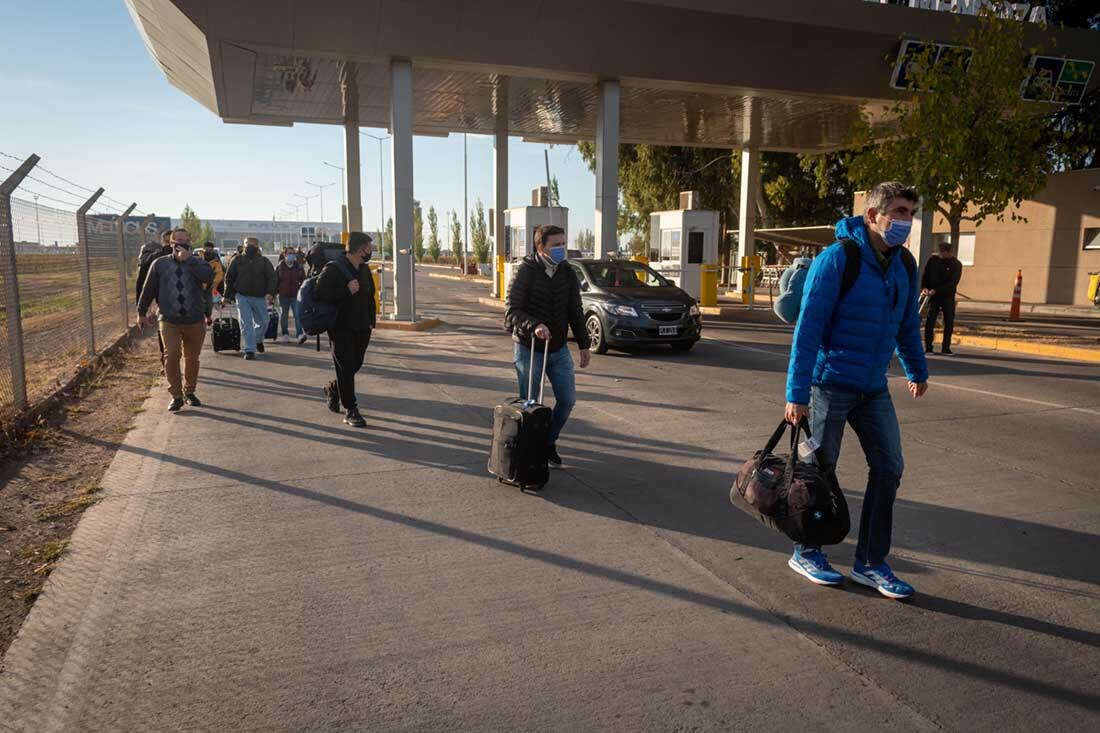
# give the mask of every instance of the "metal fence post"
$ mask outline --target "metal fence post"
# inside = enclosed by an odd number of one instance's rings
[[[39,156],[32,154],[21,166],[0,184],[0,268],[6,270],[4,296],[13,402],[16,412],[26,409],[28,402],[26,380],[23,337],[11,201],[12,193],[40,160]]]
[[[125,332],[129,327],[128,302],[128,293],[126,273],[125,228],[125,222],[127,218],[136,207],[136,203],[132,203],[118,219],[117,243],[118,245],[120,304],[122,320],[122,327]]]
[[[84,312],[87,354],[90,358],[95,355],[95,342],[90,270],[90,258],[87,229],[86,214],[104,192],[102,186],[76,211],[78,243],[78,252],[81,262],[81,274],[84,293]]]

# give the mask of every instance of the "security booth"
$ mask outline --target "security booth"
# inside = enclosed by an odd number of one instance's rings
[[[680,210],[651,213],[650,225],[650,267],[663,275],[704,305],[716,305],[720,231],[718,212],[697,208],[699,204],[699,192],[689,191],[680,194]]]
[[[550,206],[548,187],[533,188],[531,205],[522,207],[506,209],[504,213],[504,245],[503,249],[504,267],[504,286],[501,290],[501,299],[505,298],[507,286],[511,281],[514,273],[520,262],[527,256],[535,251],[534,242],[535,229],[543,225],[556,225],[566,231],[568,238],[568,208],[559,206]]]

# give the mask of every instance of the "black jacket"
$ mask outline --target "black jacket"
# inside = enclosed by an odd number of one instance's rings
[[[364,263],[360,266],[357,274],[360,286],[358,293],[352,294],[348,288],[349,279],[343,270],[353,267],[346,257],[343,260],[344,269],[336,262],[327,262],[321,271],[314,290],[314,296],[320,301],[337,305],[338,311],[335,330],[350,331],[363,331],[373,329],[376,324],[375,291],[373,276],[368,265]]]
[[[932,256],[926,264],[922,275],[921,288],[935,291],[935,297],[948,297],[953,298],[956,294],[956,290],[962,274],[962,263],[955,257],[945,259],[938,256]]]
[[[277,289],[277,279],[274,267],[269,260],[258,251],[247,248],[244,254],[233,258],[225,277],[225,296],[232,301],[238,294],[251,297],[275,296]]]
[[[549,343],[550,352],[555,353],[565,345],[570,327],[580,349],[590,349],[590,341],[585,325],[579,280],[569,264],[563,263],[557,267],[552,279],[537,254],[531,254],[523,260],[509,288],[506,303],[505,326],[517,343],[530,345],[532,335],[539,324],[545,324],[549,329],[552,337]],[[536,339],[536,350],[542,351],[544,342]]]
[[[156,242],[150,242],[142,247],[139,259],[139,266],[136,284],[135,299],[135,303],[140,301],[142,291],[150,269],[154,261],[160,257],[172,254],[172,247],[168,246],[164,246]]]

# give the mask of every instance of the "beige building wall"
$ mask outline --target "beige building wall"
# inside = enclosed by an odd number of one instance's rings
[[[1089,273],[1100,271],[1100,250],[1083,250],[1086,230],[1100,228],[1100,191],[1092,190],[1100,185],[1100,168],[1051,175],[1045,189],[1014,210],[1018,220],[1013,220],[1013,209],[1006,211],[1003,222],[989,217],[977,229],[971,221],[962,221],[961,234],[975,233],[973,265],[965,267],[959,291],[962,296],[974,300],[1007,302],[1011,300],[1017,270],[1021,270],[1023,278],[1022,301],[1026,303],[1088,305],[1087,292]],[[943,216],[936,214],[934,225],[935,235],[948,235],[951,229]],[[863,193],[856,193],[853,210],[863,211]]]

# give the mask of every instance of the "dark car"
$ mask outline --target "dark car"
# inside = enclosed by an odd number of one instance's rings
[[[641,263],[625,260],[569,260],[580,280],[587,331],[592,341],[592,350],[599,355],[610,349],[666,344],[679,351],[689,351],[701,337],[701,317],[697,303],[692,297],[658,273]]]

